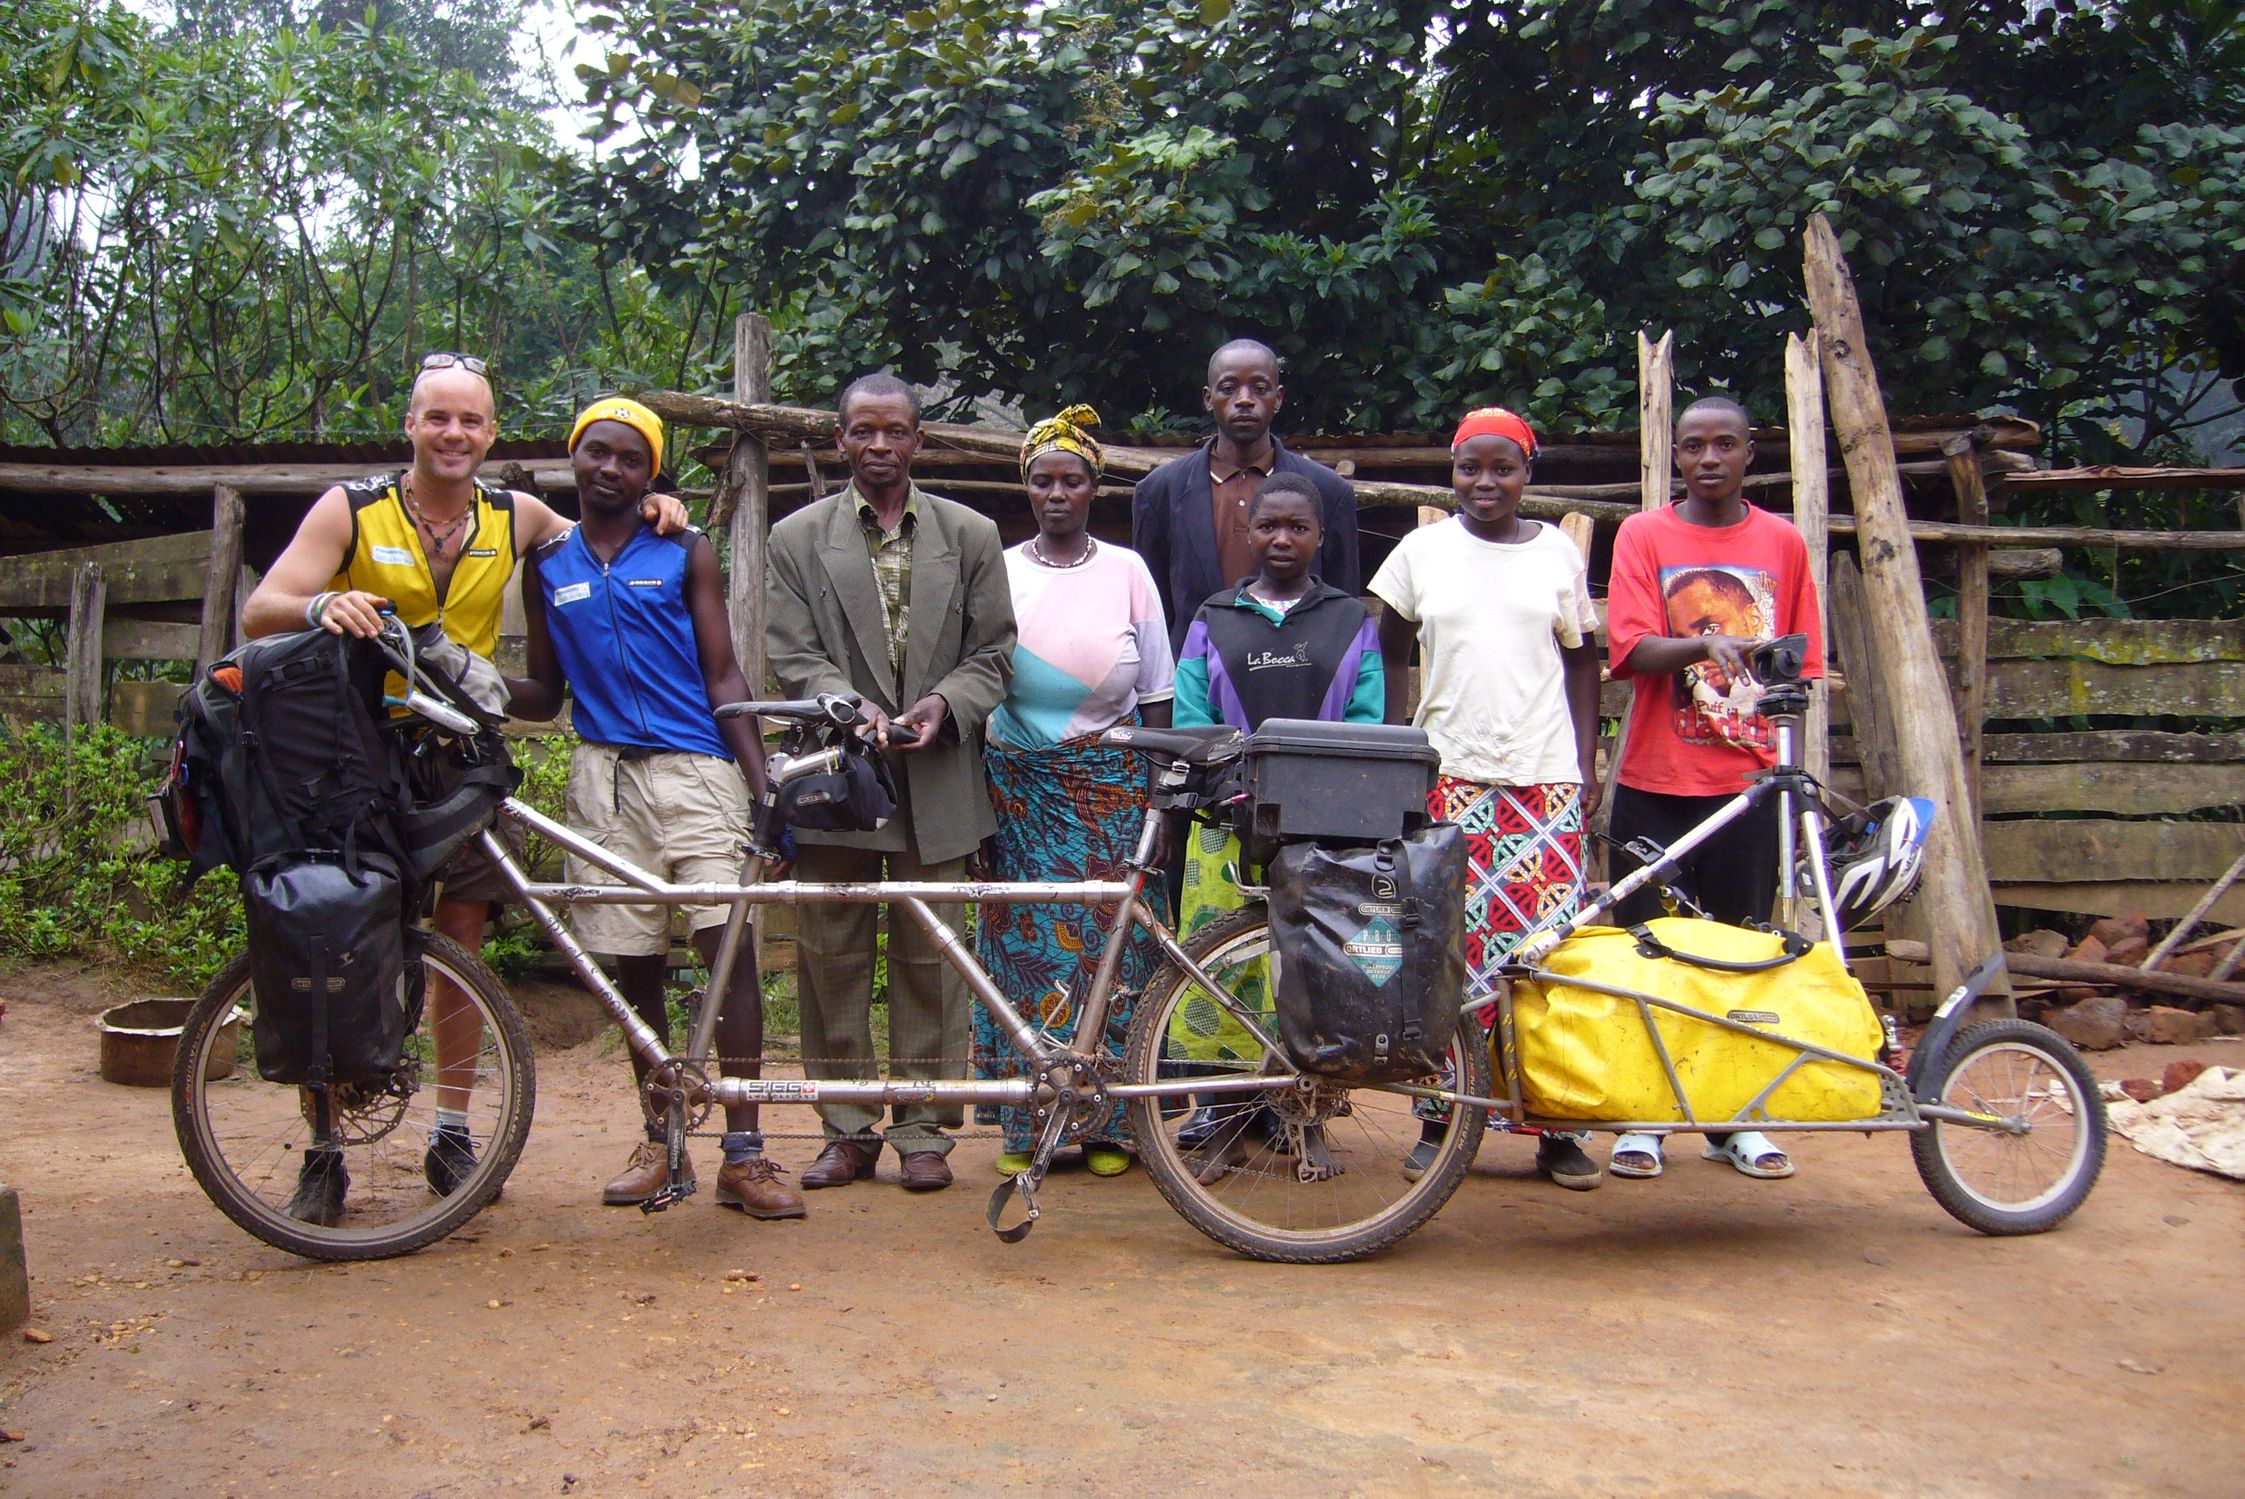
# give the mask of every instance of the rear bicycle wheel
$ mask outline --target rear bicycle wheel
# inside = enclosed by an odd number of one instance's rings
[[[327,1088],[324,1110],[311,1090],[260,1079],[251,1043],[256,1001],[246,954],[229,965],[192,1008],[179,1043],[172,1090],[175,1129],[186,1161],[205,1194],[241,1228],[274,1247],[321,1261],[375,1259],[410,1253],[451,1233],[497,1196],[527,1137],[536,1088],[528,1035],[502,984],[480,960],[446,937],[417,929],[408,931],[408,984],[419,973],[427,982],[418,1022],[406,1038],[404,1064],[386,1080]],[[463,1088],[472,1165],[450,1153],[450,1190],[439,1195],[427,1169],[439,1084],[435,1031],[441,1021],[458,1048],[441,1078],[449,1090]],[[341,1216],[327,1225],[290,1215],[311,1166],[306,1152],[316,1143],[313,1120],[324,1113],[331,1154],[320,1157],[318,1170],[342,1169]],[[234,1053],[230,1076],[210,1078],[224,1066],[228,1048]]]
[[[1397,1243],[1432,1217],[1456,1190],[1483,1139],[1486,1110],[1451,1107],[1430,1161],[1414,1174],[1408,1164],[1422,1134],[1411,1096],[1318,1078],[1305,1089],[1290,1083],[1262,1092],[1212,1094],[1210,1107],[1165,1115],[1161,1099],[1131,1099],[1131,1120],[1141,1157],[1162,1196],[1190,1223],[1223,1245],[1251,1258],[1292,1263],[1337,1263],[1361,1258]],[[1133,1083],[1293,1073],[1238,1023],[1244,1015],[1275,1039],[1276,1017],[1268,1006],[1278,963],[1263,905],[1253,902],[1198,933],[1185,951],[1230,997],[1212,996],[1172,962],[1165,962],[1139,999],[1126,1052],[1125,1077]],[[1486,1034],[1462,1015],[1451,1048],[1458,1092],[1489,1095],[1490,1060]]]
[[[2076,1050],[2058,1034],[2030,1021],[2002,1020],[1974,1025],[1957,1035],[1928,1078],[1927,1089],[1935,1102],[1989,1117],[1985,1127],[1939,1121],[1911,1136],[1912,1158],[1929,1191],[1948,1212],[1975,1230],[1996,1236],[2045,1232],[2072,1214],[2085,1200],[2101,1171],[2106,1147],[2105,1113],[2095,1080]]]

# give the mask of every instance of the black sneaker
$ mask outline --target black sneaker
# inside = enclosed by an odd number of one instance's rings
[[[1553,1135],[1539,1137],[1536,1159],[1536,1169],[1557,1185],[1570,1190],[1586,1191],[1599,1187],[1604,1173],[1574,1139]]]
[[[336,1226],[342,1218],[349,1177],[341,1150],[331,1146],[305,1149],[297,1188],[285,1210],[290,1218],[323,1228]]]
[[[464,1127],[443,1123],[433,1130],[424,1160],[425,1177],[431,1189],[441,1197],[449,1197],[473,1171],[476,1163],[475,1148],[472,1138]]]

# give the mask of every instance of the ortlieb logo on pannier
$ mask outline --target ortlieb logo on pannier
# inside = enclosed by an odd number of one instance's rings
[[[1404,1081],[1440,1073],[1464,998],[1463,901],[1466,851],[1463,833],[1453,825],[1440,824],[1371,846],[1334,849],[1306,843],[1285,845],[1271,862],[1269,909],[1276,968],[1274,997],[1280,1041],[1292,1062],[1309,1072],[1359,1082]]]

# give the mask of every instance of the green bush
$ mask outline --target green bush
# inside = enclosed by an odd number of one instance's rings
[[[0,959],[24,961],[81,956],[118,962],[184,992],[199,992],[238,949],[243,921],[234,881],[223,871],[214,871],[191,888],[182,888],[183,865],[155,854],[143,800],[159,776],[162,745],[100,724],[67,736],[52,725],[35,725],[16,733],[0,728],[0,795],[7,797],[7,815],[0,819]]]

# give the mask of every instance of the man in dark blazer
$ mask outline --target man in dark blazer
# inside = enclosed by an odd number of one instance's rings
[[[780,521],[769,534],[766,651],[783,695],[852,692],[861,698],[876,741],[889,749],[898,791],[898,811],[882,829],[868,833],[796,832],[798,878],[820,882],[962,880],[966,858],[995,827],[978,744],[985,719],[1007,694],[1016,629],[998,530],[991,520],[913,486],[909,468],[922,440],[918,399],[907,384],[886,374],[853,381],[839,404],[838,439],[853,473],[849,487]],[[812,904],[798,907],[797,976],[806,1072],[810,1078],[864,1077],[871,1061],[870,1009],[876,950],[875,910],[871,904]],[[969,1054],[969,999],[963,982],[917,923],[895,912],[888,949],[891,1076],[926,1078],[960,1075]],[[902,1185],[927,1192],[950,1185],[948,1129],[964,1122],[958,1105],[899,1104],[884,1135],[874,1105],[820,1105],[828,1144],[800,1181],[808,1189],[870,1179],[883,1140],[899,1153]],[[934,907],[955,930],[963,929],[963,905]]]
[[[1202,401],[1217,426],[1214,437],[1190,453],[1155,470],[1134,487],[1131,542],[1152,573],[1168,618],[1173,650],[1179,648],[1196,610],[1210,596],[1239,583],[1255,571],[1247,518],[1248,504],[1261,481],[1277,471],[1300,474],[1314,483],[1322,500],[1324,539],[1314,572],[1323,582],[1354,595],[1360,587],[1356,506],[1352,486],[1331,468],[1285,449],[1270,429],[1285,396],[1276,354],[1264,344],[1243,338],[1224,344],[1210,359]]]

